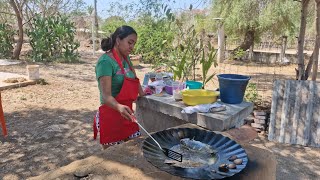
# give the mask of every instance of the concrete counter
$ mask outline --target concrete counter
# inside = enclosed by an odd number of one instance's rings
[[[192,123],[204,128],[215,131],[224,131],[235,127],[239,127],[244,124],[244,120],[253,110],[253,104],[248,102],[243,102],[240,104],[227,104],[219,101],[217,102],[226,105],[226,111],[217,112],[213,113],[201,113],[185,114],[180,112],[184,107],[188,107],[181,101],[175,101],[172,96],[167,95],[163,97],[152,95],[151,96],[139,97],[136,103],[136,116],[138,120],[148,131],[153,132],[163,130],[172,127],[177,126],[188,123]]]

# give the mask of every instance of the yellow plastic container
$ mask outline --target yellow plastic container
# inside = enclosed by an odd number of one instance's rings
[[[208,104],[213,103],[217,101],[217,97],[219,96],[219,92],[207,90],[201,89],[188,89],[190,90],[185,90],[181,92],[182,96],[182,99],[185,104],[193,106],[195,105],[204,104]]]

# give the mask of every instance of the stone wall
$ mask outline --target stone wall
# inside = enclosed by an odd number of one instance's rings
[[[280,52],[272,52],[264,51],[254,50],[252,58],[252,61],[260,63],[271,64],[286,64],[290,63],[293,64],[297,64],[297,54],[295,53],[286,53],[285,58],[287,62],[283,61],[282,63],[280,60]],[[231,57],[231,50],[229,50],[225,52],[226,54],[226,59],[230,59]],[[242,59],[249,59],[249,52],[247,50],[245,57]],[[305,59],[309,59],[310,57],[310,55],[306,53],[305,54]]]

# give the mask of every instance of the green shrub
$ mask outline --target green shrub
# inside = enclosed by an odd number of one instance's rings
[[[0,58],[10,58],[12,55],[14,40],[14,36],[15,32],[8,25],[4,23],[0,23]]]
[[[108,18],[102,23],[101,28],[101,30],[105,32],[106,32],[106,36],[108,36],[112,34],[117,28],[123,25],[126,25],[127,24],[125,20],[122,18],[118,16],[113,16]]]
[[[244,50],[240,48],[238,49],[233,52],[233,56],[232,56],[234,60],[242,60],[242,57],[243,59],[246,54],[246,50],[245,52]]]
[[[75,27],[73,23],[69,21],[67,17],[59,15],[55,16],[47,17],[36,16],[33,20],[31,24],[32,24],[32,28],[27,30],[27,34],[30,39],[30,44],[32,48],[31,58],[35,61],[53,61],[70,62],[74,62],[78,61],[79,55],[76,49],[80,46],[79,42],[75,42]]]
[[[137,26],[137,30],[138,36],[138,40],[137,44],[135,48],[135,53],[143,55],[143,63],[151,63],[154,67],[158,66],[166,60],[168,56],[168,53],[171,49],[172,42],[174,38],[174,34],[168,27],[168,23],[165,19],[159,20],[154,20],[149,17],[145,17],[139,20],[144,23]]]
[[[249,102],[251,102],[255,104],[259,104],[257,103],[261,102],[261,97],[258,93],[256,84],[254,83],[249,83],[246,89],[245,94],[245,100]]]

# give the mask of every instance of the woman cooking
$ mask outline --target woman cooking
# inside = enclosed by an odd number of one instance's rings
[[[129,54],[132,52],[137,41],[137,33],[131,26],[121,26],[109,37],[101,41],[101,49],[106,52],[99,59],[96,65],[95,71],[100,93],[100,101],[101,105],[94,119],[94,139],[96,139],[98,131],[100,134],[100,142],[104,149],[116,144],[119,144],[129,139],[139,136],[140,132],[138,126],[134,121],[132,117],[133,113],[132,104],[137,98],[138,94],[141,96],[144,95],[142,88],[130,61]]]

